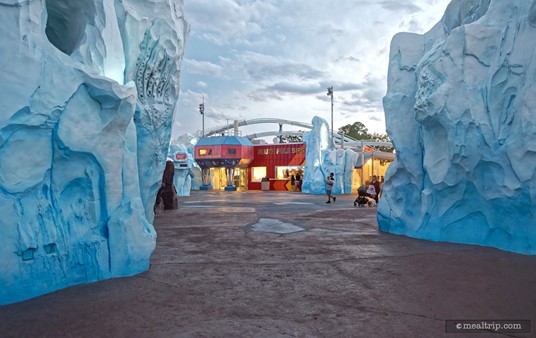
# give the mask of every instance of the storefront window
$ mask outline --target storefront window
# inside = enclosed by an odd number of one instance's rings
[[[262,178],[266,176],[267,172],[267,168],[265,167],[253,167],[252,170],[252,182],[260,182]]]
[[[276,178],[279,179],[285,179],[290,178],[291,174],[295,176],[299,173],[303,180],[303,176],[304,168],[303,166],[277,166],[275,167],[276,171]]]

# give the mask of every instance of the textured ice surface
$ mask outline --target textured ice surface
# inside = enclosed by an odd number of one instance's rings
[[[179,153],[186,154],[187,156],[186,160],[177,160],[177,158],[173,156],[174,164],[174,175],[173,179],[175,188],[178,196],[190,196],[190,194],[192,179],[193,174],[191,172],[193,157],[187,151],[186,147],[181,144],[170,146],[170,150],[172,149],[174,150],[172,155]]]
[[[388,169],[383,197],[380,201],[378,219],[380,230],[437,241],[447,241],[485,245],[522,253],[536,254],[536,219],[534,211],[536,204],[536,88],[535,84],[536,64],[534,42],[536,38],[536,2],[527,0],[467,0],[451,2],[443,18],[432,30],[424,35],[401,33],[393,38],[391,46],[387,94],[384,99],[387,128],[397,152],[397,159]]]
[[[91,0],[79,1],[57,0],[11,0],[0,2],[0,84],[0,250],[0,304],[15,302],[71,285],[138,273],[147,269],[155,243],[156,235],[152,226],[154,199],[161,180],[169,143],[171,123],[178,95],[179,71],[188,27],[182,16],[182,1],[160,0]]]
[[[201,170],[194,159],[194,147],[198,139],[194,136],[189,134],[185,134],[172,140],[170,146],[170,150],[168,156],[174,159],[175,169],[174,178],[174,182],[178,197],[179,196],[190,196],[191,190],[198,190],[202,183]],[[187,154],[187,161],[177,161],[174,155],[178,152]],[[187,164],[187,168],[182,167],[180,166],[186,164]]]
[[[331,141],[331,137],[328,124],[324,119],[315,116],[312,121],[313,128],[308,132],[304,133],[304,141],[306,145],[306,163],[302,185],[302,190],[304,193],[317,194],[326,194],[326,185],[325,180],[332,171],[335,175],[335,180],[332,192],[334,194],[347,194],[352,192],[352,185],[354,168],[359,154],[349,149],[339,149],[331,150],[329,146]]]

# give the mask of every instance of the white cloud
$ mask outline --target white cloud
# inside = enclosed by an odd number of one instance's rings
[[[329,119],[329,99],[325,92],[328,86],[334,86],[336,115],[335,128],[361,119],[371,131],[381,131],[385,129],[382,104],[382,98],[385,94],[390,40],[398,31],[412,31],[423,34],[440,19],[449,0],[341,0],[329,3],[318,0],[301,1],[253,0],[186,0],[185,15],[192,27],[182,68],[183,72],[182,87],[175,133],[185,133],[190,128],[201,129],[197,108],[204,90],[207,110],[205,125],[214,126],[229,118],[281,117],[308,122],[316,115]]]
[[[385,0],[379,2],[384,9],[392,11],[398,13],[403,12],[407,12],[411,13],[420,12],[421,8],[418,6],[412,1],[404,0],[406,1],[392,0]]]
[[[309,79],[319,77],[325,75],[322,71],[314,68],[309,65],[285,58],[286,57],[269,55],[246,50],[236,55],[236,59],[230,62],[235,64],[239,64],[243,71],[248,75],[250,80],[256,81],[260,81],[268,79],[294,78],[301,79]]]
[[[224,0],[196,0],[185,2],[185,14],[192,26],[197,28],[192,30],[192,34],[198,34],[216,44],[222,46],[231,43],[238,42],[247,43],[247,37],[254,35],[259,35],[263,33],[266,20],[269,20],[270,13],[275,13],[277,10],[275,6],[266,1],[246,1]]]
[[[223,72],[223,69],[221,65],[218,65],[211,62],[205,61],[201,61],[189,59],[184,59],[182,63],[182,71],[192,74],[206,75],[216,77],[222,76]]]

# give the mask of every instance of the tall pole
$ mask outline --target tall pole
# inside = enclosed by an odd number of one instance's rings
[[[202,116],[202,137],[206,136],[205,135],[204,128],[204,96],[203,94],[202,100],[202,104],[199,105],[199,111]]]
[[[328,90],[327,95],[331,97],[331,149],[334,149],[335,145],[334,137],[333,124],[333,86],[331,86],[326,89]]]

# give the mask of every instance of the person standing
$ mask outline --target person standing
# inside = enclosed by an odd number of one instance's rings
[[[333,202],[336,202],[336,197],[332,196],[332,190],[334,183],[334,173],[330,173],[330,174],[326,180],[327,190],[326,188],[328,200],[327,199],[326,203],[331,203],[331,199],[333,199]]]
[[[367,191],[367,195],[375,200],[376,200],[377,195],[376,192],[374,185],[369,181],[367,181],[366,184],[368,186]]]
[[[301,183],[301,176],[299,170],[296,175],[295,182],[295,187],[297,192],[301,191],[300,187]]]
[[[379,196],[381,192],[380,183],[377,176],[375,174],[373,177],[372,183],[375,189],[375,192],[376,194],[374,198],[376,202],[376,204],[378,204]]]
[[[291,191],[295,191],[295,184],[296,180],[294,174],[291,174],[291,179],[290,177],[291,185]]]
[[[380,183],[380,191],[381,195],[380,193],[379,198],[381,198],[382,193],[383,195],[384,181],[384,176],[381,176]]]

